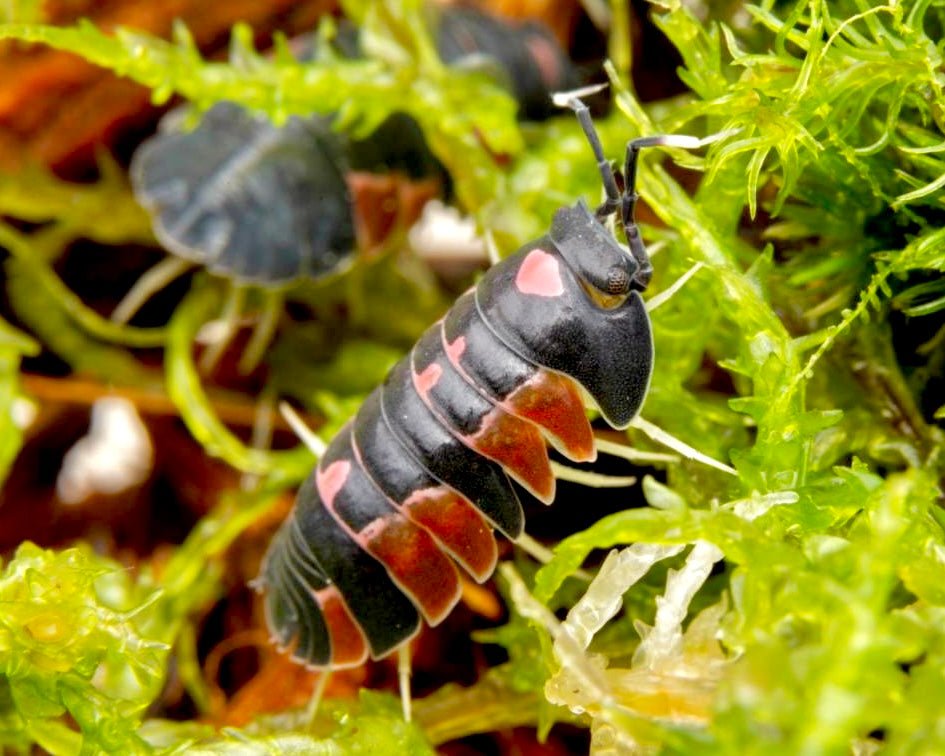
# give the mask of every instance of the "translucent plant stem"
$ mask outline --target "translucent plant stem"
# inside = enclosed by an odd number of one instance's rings
[[[522,690],[509,676],[505,667],[490,669],[472,686],[447,685],[432,694],[414,702],[414,719],[434,746],[473,734],[505,730],[521,726],[533,726],[538,722],[541,703],[541,693],[531,690]],[[576,723],[582,722],[582,718],[563,710],[556,714],[556,719]]]
[[[239,318],[242,311],[246,292],[244,287],[233,286],[228,293],[219,321],[214,324],[220,326],[219,332],[215,333],[212,341],[201,356],[199,364],[200,372],[208,376],[214,369],[235,335],[237,330]]]
[[[87,334],[104,342],[139,348],[158,347],[164,344],[166,333],[163,328],[145,329],[114,323],[86,306],[63,282],[46,262],[43,247],[43,239],[37,239],[23,234],[4,223],[0,222],[0,245],[7,249],[36,281],[57,303],[66,314]]]
[[[238,470],[269,477],[290,484],[302,480],[311,468],[313,455],[303,444],[293,451],[266,451],[249,448],[225,427],[209,402],[192,358],[192,349],[197,330],[205,322],[208,315],[219,307],[219,295],[214,287],[203,286],[193,289],[176,309],[168,328],[168,345],[165,363],[168,390],[189,430],[210,455],[222,458]]]
[[[586,649],[594,636],[620,610],[623,594],[647,574],[655,563],[680,553],[685,547],[681,545],[664,546],[655,544],[638,543],[620,551],[611,551],[585,593],[569,612],[563,627],[582,648]]]
[[[703,263],[698,262],[682,275],[668,288],[646,301],[646,310],[651,313],[662,305],[678,292],[703,266]]]
[[[155,294],[192,267],[193,263],[174,256],[169,256],[149,269],[140,277],[117,305],[111,316],[112,322],[119,324],[127,324],[147,301]]]
[[[261,360],[275,333],[282,310],[284,297],[280,291],[266,291],[263,295],[264,299],[261,313],[253,328],[252,335],[239,360],[238,369],[241,374],[249,374],[254,370]]]

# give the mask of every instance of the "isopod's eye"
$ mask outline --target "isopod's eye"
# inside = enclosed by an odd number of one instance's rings
[[[614,266],[609,269],[607,276],[607,292],[611,295],[625,295],[630,291],[631,279],[629,273],[624,267],[618,266]]]

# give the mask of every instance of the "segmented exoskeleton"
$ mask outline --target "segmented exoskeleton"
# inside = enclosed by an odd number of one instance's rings
[[[574,108],[593,148],[608,198],[595,213],[582,200],[555,213],[550,232],[490,269],[475,288],[463,294],[443,319],[431,327],[365,402],[354,419],[337,434],[299,493],[294,511],[271,543],[260,575],[269,626],[278,644],[291,649],[293,658],[314,666],[336,668],[387,655],[418,631],[421,616],[432,625],[442,620],[461,596],[457,562],[479,582],[491,575],[497,558],[493,527],[514,540],[523,530],[523,512],[510,477],[543,502],[553,500],[555,484],[543,436],[571,460],[590,461],[596,454],[579,387],[589,394],[610,426],[625,428],[641,407],[651,375],[653,348],[649,318],[639,292],[647,286],[652,270],[634,218],[636,159],[641,146],[678,143],[675,137],[650,137],[629,142],[625,166],[626,191],[621,194],[584,105],[573,96],[566,103]],[[602,221],[619,213],[629,245],[629,253],[614,238]]]

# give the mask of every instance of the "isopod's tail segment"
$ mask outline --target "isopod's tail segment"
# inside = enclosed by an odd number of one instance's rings
[[[364,635],[357,627],[340,596],[314,558],[300,531],[295,516],[290,516],[270,544],[256,586],[265,589],[265,613],[268,626],[279,648],[290,650],[292,659],[313,667],[341,667],[359,664],[366,659],[368,651]]]
[[[364,483],[350,457],[344,457],[344,438],[328,447],[335,457],[327,466],[320,465],[300,488],[295,509],[271,544],[261,572],[261,582],[266,588],[266,620],[281,645],[292,649],[293,658],[313,666],[339,668],[362,663],[368,657],[381,658],[413,636],[419,628],[419,616],[413,604],[390,574],[401,571],[402,558],[389,564],[380,562],[371,552],[384,553],[398,537],[398,523],[376,522],[377,499],[352,503],[353,496],[363,492]],[[443,604],[453,604],[457,598],[449,597],[436,604],[444,614]],[[443,579],[448,584],[456,569],[446,573]],[[426,563],[416,564],[421,571],[429,568]],[[358,532],[354,528],[367,522]],[[379,505],[389,512],[385,502]]]

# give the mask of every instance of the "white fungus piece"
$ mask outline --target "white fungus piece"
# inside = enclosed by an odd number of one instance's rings
[[[625,592],[642,579],[656,563],[681,553],[688,546],[638,543],[609,555],[585,593],[562,624],[529,594],[513,570],[506,573],[511,585],[513,602],[522,614],[540,623],[551,635],[554,652],[560,667],[545,686],[546,699],[592,718],[592,753],[596,756],[615,754],[645,754],[651,751],[644,732],[635,732],[634,722],[648,719],[700,726],[706,722],[723,664],[728,663],[717,641],[718,626],[724,611],[724,604],[711,607],[692,620],[685,634],[682,629],[692,600],[710,575],[713,565],[722,558],[722,552],[712,544],[702,541],[695,543],[681,569],[669,571],[664,594],[657,599],[657,610],[653,628],[638,624],[642,639],[629,668],[608,667],[606,658],[586,652],[593,638],[620,609]]]
[[[447,206],[438,200],[432,200],[425,205],[421,216],[408,232],[408,240],[411,247],[419,256],[432,263],[447,265],[454,263],[478,265],[487,260],[488,256],[485,242],[477,233],[475,221],[470,217],[461,215],[455,208]]]
[[[597,756],[616,754],[645,754],[652,752],[644,731],[637,733],[633,723],[640,720],[653,720],[700,726],[706,723],[722,668],[727,661],[716,639],[724,605],[710,607],[693,620],[685,634],[682,629],[691,601],[710,574],[713,565],[723,556],[720,550],[706,542],[696,542],[681,569],[669,571],[664,595],[657,598],[657,611],[653,629],[639,623],[642,640],[628,668],[608,667],[605,658],[585,652],[594,635],[619,611],[625,591],[644,577],[655,563],[679,553],[686,547],[639,543],[610,554],[588,590],[571,611],[557,633],[552,631],[553,647],[561,669],[546,683],[545,694],[550,702],[567,706],[573,712],[585,712],[592,717],[591,753]],[[588,668],[596,670],[593,677],[587,674]]]
[[[57,495],[64,504],[78,505],[95,493],[111,495],[120,493],[144,481],[152,467],[153,451],[149,436],[133,404],[122,398],[110,397],[97,400],[92,407],[90,428],[87,435],[81,438],[65,455],[57,480]]]
[[[565,631],[552,613],[531,595],[521,578],[510,564],[502,564],[499,568],[503,576],[509,582],[512,601],[521,615],[538,623],[548,631],[552,638],[556,655],[563,668],[568,669],[573,676],[576,683],[575,688],[597,692],[596,703],[606,708],[612,703],[606,692],[606,679],[602,676],[602,665],[591,660],[569,633]],[[571,709],[576,713],[582,713],[586,710],[580,707]]]

